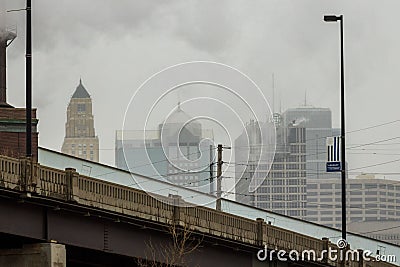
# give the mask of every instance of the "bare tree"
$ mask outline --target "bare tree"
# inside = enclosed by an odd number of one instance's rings
[[[153,242],[150,240],[147,244],[146,259],[137,259],[138,266],[147,267],[182,266],[188,266],[185,260],[187,256],[192,253],[199,248],[202,241],[202,238],[195,237],[192,230],[190,228],[190,224],[184,222],[183,225],[178,225],[174,222],[172,222],[167,226],[166,232],[170,238],[170,242],[166,244],[159,244],[158,246],[154,246]],[[163,259],[163,262],[158,261],[159,257]]]

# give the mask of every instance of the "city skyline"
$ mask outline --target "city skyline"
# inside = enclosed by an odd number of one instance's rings
[[[342,13],[346,15],[345,34],[347,117],[348,132],[388,123],[387,125],[349,134],[347,144],[353,146],[391,139],[391,141],[354,149],[348,153],[350,168],[361,168],[366,172],[399,173],[398,161],[364,169],[363,167],[397,160],[395,151],[398,147],[396,140],[400,125],[393,109],[396,105],[397,93],[395,89],[400,82],[396,74],[400,55],[396,48],[399,41],[394,34],[394,15],[390,15],[399,4],[394,1],[388,1],[388,5],[362,2],[364,10],[358,10],[360,2],[338,1],[334,3],[307,1],[293,3],[289,1],[246,4],[239,1],[221,2],[214,9],[208,1],[201,5],[174,0],[168,7],[156,1],[144,4],[123,2],[112,10],[107,2],[99,2],[96,11],[108,18],[109,22],[86,15],[94,12],[90,3],[75,6],[75,2],[65,1],[56,5],[50,1],[34,2],[33,25],[33,59],[34,69],[33,92],[33,106],[39,108],[39,131],[43,134],[39,145],[59,151],[62,141],[62,132],[66,102],[71,95],[77,77],[82,76],[92,91],[96,116],[96,128],[100,137],[101,162],[113,164],[114,131],[121,128],[127,100],[145,79],[163,68],[182,62],[201,59],[220,62],[235,66],[248,75],[259,85],[271,104],[278,110],[282,98],[282,109],[299,106],[304,102],[304,95],[307,91],[307,102],[319,107],[329,107],[333,114],[333,126],[337,129],[339,118],[339,67],[338,56],[339,46],[337,25],[327,25],[321,20],[324,13]],[[8,101],[15,106],[24,106],[24,81],[17,74],[23,69],[24,31],[24,16],[16,12],[7,14],[2,23],[10,26],[17,25],[18,35],[8,53]],[[18,8],[24,5],[24,1],[4,1],[2,10]],[[125,11],[132,6],[149,16],[133,16]],[[196,7],[211,11],[204,18],[197,16]],[[214,31],[208,32],[209,23],[218,24]],[[275,93],[272,92],[272,72],[275,77]],[[111,108],[115,117],[110,118],[106,110]],[[181,12],[185,7],[193,17]],[[217,7],[225,11],[221,18]],[[63,17],[62,23],[56,21],[59,15]],[[187,31],[191,25],[196,25],[193,31]],[[181,25],[176,24],[178,20],[186,21]],[[201,41],[203,35],[208,42]],[[48,62],[54,63],[50,69]],[[181,98],[187,97],[183,92]]]
[[[397,11],[400,5],[397,0],[374,1],[282,0],[206,0],[198,1],[176,0],[85,0],[0,0],[0,205],[7,216],[0,223],[0,235],[4,240],[0,253],[0,265],[75,265],[246,266],[271,265],[325,266],[358,265],[399,266],[400,238],[400,119],[397,111],[400,80],[400,38],[397,34]]]

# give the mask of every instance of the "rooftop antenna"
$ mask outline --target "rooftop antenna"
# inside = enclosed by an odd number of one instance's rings
[[[273,97],[272,102],[272,113],[275,113],[275,80],[274,73],[272,73],[272,99]]]
[[[306,108],[307,104],[307,88],[305,91],[304,105]]]

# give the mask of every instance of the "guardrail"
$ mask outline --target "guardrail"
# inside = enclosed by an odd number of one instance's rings
[[[339,260],[333,261],[320,253],[328,248],[337,249],[327,238],[319,239],[300,234],[292,231],[268,224],[262,219],[253,220],[209,208],[173,205],[182,200],[178,196],[162,197],[162,202],[144,191],[81,175],[74,169],[70,168],[60,170],[41,165],[27,158],[16,159],[0,155],[0,187],[39,195],[74,202],[85,205],[167,224],[176,224],[188,227],[188,229],[202,233],[242,242],[260,248],[266,247],[272,250],[283,250],[288,252],[294,250],[300,252],[308,250],[315,250],[317,258],[323,258],[322,262],[329,266],[339,266]],[[375,262],[348,261],[345,266],[383,266],[395,266],[389,263]]]

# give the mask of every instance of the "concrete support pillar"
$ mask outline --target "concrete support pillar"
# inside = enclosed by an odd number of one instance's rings
[[[36,244],[26,245],[21,249],[8,249],[0,250],[0,266],[15,267],[66,267],[66,253],[65,246],[61,244],[47,243],[42,243],[40,244]]]
[[[267,240],[263,240],[264,234],[264,227],[265,223],[264,219],[260,218],[258,218],[256,219],[257,225],[257,245],[261,247],[263,247],[264,243]]]
[[[324,251],[328,251],[329,247],[329,238],[325,237],[323,239],[322,237],[323,245],[323,249]],[[324,263],[328,263],[328,257],[327,253],[325,253],[323,258],[322,261]]]
[[[67,190],[66,195],[67,193],[67,200],[70,201],[79,201],[79,190],[78,181],[79,173],[73,168],[66,168],[65,170],[66,174]]]
[[[168,196],[172,198],[173,208],[173,219],[172,217],[173,224],[179,224],[180,222],[180,203],[182,199],[182,197],[178,195],[170,195]]]
[[[20,159],[20,190],[23,191],[34,193],[39,193],[40,191],[40,184],[39,180],[40,164],[33,160],[33,159],[29,157],[25,157]]]

